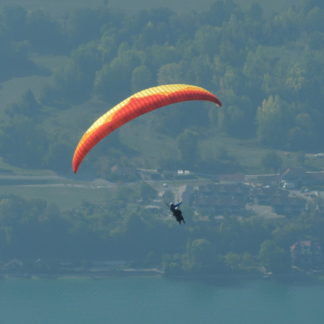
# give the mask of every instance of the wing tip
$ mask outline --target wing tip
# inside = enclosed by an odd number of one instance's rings
[[[219,98],[215,96],[215,103],[220,107],[222,107],[222,103]]]
[[[72,170],[74,174],[76,174],[78,170],[78,165],[73,159],[72,164]]]

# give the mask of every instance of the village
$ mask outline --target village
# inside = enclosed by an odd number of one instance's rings
[[[280,174],[254,175],[216,175],[207,179],[196,175],[188,170],[179,170],[175,173],[164,174],[156,170],[140,170],[141,179],[156,189],[157,197],[148,202],[144,209],[160,209],[165,208],[164,203],[166,193],[171,192],[176,201],[182,201],[184,206],[191,208],[194,216],[192,222],[210,222],[216,224],[226,217],[231,216],[241,218],[253,216],[267,219],[278,218],[292,219],[303,212],[312,211],[321,211],[323,207],[322,191],[313,189],[324,185],[324,172],[307,172],[301,169],[287,169]],[[83,276],[97,278],[113,275],[163,275],[164,270],[156,267],[139,269],[133,267],[122,260],[74,261],[51,261],[39,259],[26,262],[18,259],[13,259],[0,264],[0,277],[10,276],[28,278],[35,276],[42,277]],[[289,249],[291,269],[301,272],[313,272],[323,268],[323,260],[322,247],[315,241],[301,239],[292,243]],[[95,186],[112,186],[112,184],[102,180],[95,182]]]
[[[324,185],[324,172],[312,172],[301,169],[292,169],[288,168],[279,174],[247,175],[236,174],[232,175],[215,175],[207,177],[198,176],[188,170],[178,170],[172,177],[156,170],[147,170],[141,172],[142,179],[158,190],[158,197],[148,204],[146,208],[162,208],[161,200],[166,192],[172,192],[175,200],[180,201],[193,209],[199,220],[211,220],[216,217],[218,219],[227,215],[238,216],[252,215],[253,214],[265,217],[291,217],[304,211],[311,210],[321,210],[323,203],[321,195],[322,191],[317,189]]]
[[[252,216],[267,218],[283,218],[292,219],[304,212],[313,211],[320,212],[324,206],[324,202],[322,198],[323,192],[314,188],[319,188],[324,185],[324,173],[307,171],[300,169],[288,168],[279,174],[257,175],[225,175],[215,176],[212,182],[198,185],[191,183],[174,188],[174,196],[178,200],[189,206],[194,210],[195,220],[200,221],[217,222],[227,216],[247,217]],[[300,239],[292,244],[289,249],[291,268],[300,272],[317,271],[324,267],[324,257],[321,246],[316,242]],[[177,178],[183,179],[193,177],[192,173],[188,170],[177,170]]]

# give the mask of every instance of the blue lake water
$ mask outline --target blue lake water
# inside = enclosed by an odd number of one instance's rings
[[[324,284],[288,283],[272,281],[231,281],[221,284],[213,282],[201,282],[190,280],[174,280],[162,278],[146,277],[127,277],[96,280],[86,279],[34,280],[12,279],[0,280],[0,324],[99,324],[103,323],[120,324],[191,324],[195,323],[204,324],[214,323],[239,324],[298,324],[324,324]]]

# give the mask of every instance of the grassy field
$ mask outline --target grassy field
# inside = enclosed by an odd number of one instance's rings
[[[31,59],[40,67],[48,71],[47,75],[34,75],[23,77],[15,78],[7,81],[0,84],[0,97],[1,99],[0,112],[5,109],[7,105],[17,102],[17,98],[19,98],[28,90],[32,90],[37,98],[40,94],[43,86],[51,82],[52,78],[51,72],[59,68],[64,65],[64,63],[68,61],[68,57],[64,56],[53,56],[50,55],[46,56],[35,56]]]
[[[27,91],[32,90],[35,95],[38,96],[44,84],[44,83],[48,82],[49,78],[45,76],[29,76],[27,77],[16,78],[3,83],[0,89],[1,104],[0,109],[4,108],[8,105],[17,101],[17,99]]]
[[[80,205],[82,201],[86,201],[98,204],[105,202],[108,195],[111,189],[105,188],[91,188],[71,186],[56,185],[50,186],[52,185],[7,185],[1,186],[0,184],[0,195],[9,194],[13,194],[21,197],[28,200],[31,199],[42,199],[55,204],[61,209],[64,210],[76,207]]]
[[[259,144],[256,139],[245,139],[233,138],[219,134],[215,134],[215,136],[210,138],[201,144],[201,148],[202,154],[205,159],[212,158],[218,155],[221,150],[225,150],[237,160],[247,174],[260,174],[265,172],[269,172],[269,170],[264,170],[261,161],[269,153],[274,151],[273,149],[266,148]],[[275,151],[279,155],[282,160],[282,168],[291,167],[296,167],[298,164],[296,158],[296,153],[292,152],[279,151]]]

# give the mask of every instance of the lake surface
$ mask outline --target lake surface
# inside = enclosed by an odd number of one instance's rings
[[[0,324],[99,324],[103,323],[120,324],[191,324],[195,323],[204,324],[224,323],[229,324],[294,324],[301,323],[322,324],[324,316],[324,285],[312,283],[287,283],[272,281],[232,281],[227,279],[226,283],[219,284],[211,281],[201,282],[190,280],[178,280],[149,277],[128,277],[97,280],[86,279],[36,280],[10,279],[0,280]]]

